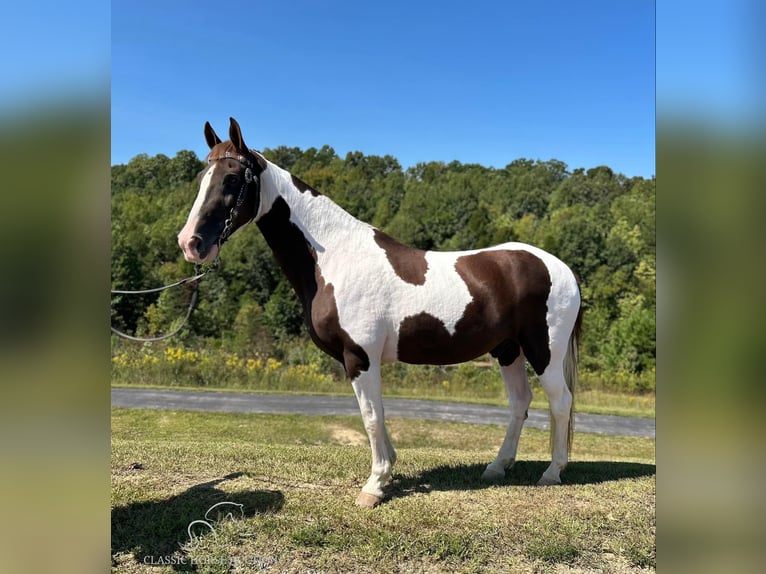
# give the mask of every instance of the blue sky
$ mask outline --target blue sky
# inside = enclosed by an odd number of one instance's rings
[[[201,3],[173,0],[115,0],[111,6],[112,163],[125,163],[139,153],[175,155],[179,149],[191,149],[203,158],[206,151],[202,130],[207,119],[222,136],[226,134],[230,115],[240,121],[247,144],[256,149],[284,145],[304,148],[331,145],[341,157],[349,151],[395,156],[405,168],[422,161],[457,161],[501,167],[518,158],[563,160],[571,168],[607,165],[627,176],[655,174],[655,6],[650,0],[574,2],[569,1],[420,2],[300,1],[278,2]]]
[[[0,59],[0,114],[17,115],[19,110],[61,105],[63,100],[91,99],[108,96],[110,56],[109,4],[101,0],[76,0],[65,2],[38,0],[34,3],[5,3],[0,21],[0,49],[3,55]]]
[[[762,130],[766,125],[766,37],[763,33],[763,25],[766,20],[766,3],[762,0],[719,0],[707,2],[696,0],[670,0],[657,5],[657,83],[658,119],[676,121],[683,120],[741,133]]]

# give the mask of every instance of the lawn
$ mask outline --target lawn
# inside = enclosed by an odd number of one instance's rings
[[[369,451],[359,418],[207,413],[114,409],[112,413],[112,559],[114,572],[170,572],[196,569],[200,572],[638,572],[655,570],[655,440],[577,433],[571,463],[562,476],[565,484],[559,488],[533,486],[549,461],[547,433],[528,428],[522,433],[518,462],[501,484],[489,486],[478,479],[504,437],[503,427],[397,419],[388,422],[399,456],[387,502],[373,510],[356,508],[353,500],[369,474]],[[218,507],[206,515],[207,510],[219,502],[235,503]]]

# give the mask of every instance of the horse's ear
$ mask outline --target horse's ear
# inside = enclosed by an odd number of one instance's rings
[[[208,145],[211,149],[217,144],[221,143],[221,140],[214,130],[209,122],[206,122],[204,129],[205,138]]]
[[[233,143],[236,149],[240,151],[245,152],[249,151],[246,145],[242,136],[240,127],[238,123],[235,119],[230,117],[230,129],[229,133],[231,142]]]

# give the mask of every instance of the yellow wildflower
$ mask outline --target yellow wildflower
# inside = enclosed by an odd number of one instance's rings
[[[266,364],[266,369],[270,371],[277,370],[280,366],[281,368],[281,362],[272,358],[268,358]]]

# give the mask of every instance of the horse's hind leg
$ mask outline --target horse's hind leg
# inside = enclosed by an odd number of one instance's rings
[[[551,437],[552,441],[552,462],[539,480],[538,486],[561,484],[560,473],[566,466],[568,459],[569,435],[571,410],[573,398],[565,380],[563,366],[563,360],[553,361],[539,377],[542,386],[548,398],[552,419]]]
[[[505,477],[505,471],[514,465],[519,440],[523,424],[527,417],[527,413],[532,397],[532,393],[527,378],[525,367],[525,360],[523,354],[519,354],[511,365],[499,367],[507,390],[511,410],[510,419],[505,438],[496,458],[493,462],[489,464],[482,475],[482,479],[488,481],[495,481]]]

